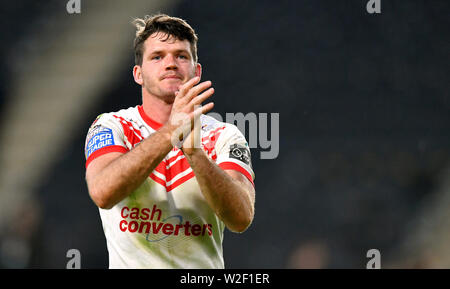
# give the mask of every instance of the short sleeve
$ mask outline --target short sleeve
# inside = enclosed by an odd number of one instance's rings
[[[91,126],[88,131],[85,143],[85,147],[86,169],[90,162],[101,155],[112,152],[117,152],[126,153],[128,149],[124,141],[124,134],[120,126],[111,114],[101,114],[96,119]]]
[[[233,169],[245,175],[254,186],[254,181],[255,175],[252,166],[250,149],[244,136],[237,127],[231,124],[227,124],[224,130],[220,135],[216,143],[215,149],[217,156],[216,164],[223,169],[226,170]]]

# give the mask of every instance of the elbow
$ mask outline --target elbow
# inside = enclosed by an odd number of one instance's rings
[[[247,217],[235,222],[234,223],[227,226],[229,230],[235,233],[242,233],[246,231],[250,226],[253,220],[253,216],[249,216]]]
[[[228,226],[229,230],[235,233],[242,233],[246,231],[250,225],[252,223],[246,223],[248,224],[242,223],[244,224],[235,224],[232,226]]]
[[[108,210],[112,208],[115,204],[110,200],[106,197],[104,193],[99,192],[95,190],[89,190],[89,193],[92,200],[95,204],[98,207],[102,209]]]
[[[97,201],[99,202],[95,202],[98,207],[102,209],[107,210],[108,210],[115,206],[114,205],[108,202],[104,201]]]

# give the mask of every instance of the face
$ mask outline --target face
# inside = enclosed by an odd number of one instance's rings
[[[185,40],[181,41],[173,37],[167,38],[167,34],[161,33],[153,33],[144,43],[143,61],[141,66],[136,65],[133,70],[134,80],[143,87],[143,94],[149,94],[159,98],[168,103],[173,103],[175,97],[175,93],[183,83],[196,76],[201,76],[201,68],[200,64],[194,62],[189,41]]]

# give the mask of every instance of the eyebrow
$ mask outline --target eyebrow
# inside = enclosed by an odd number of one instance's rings
[[[175,53],[185,53],[190,54],[190,52],[188,50],[184,49],[178,49],[173,52]],[[151,54],[148,55],[161,54],[165,51],[163,50],[155,50],[149,53]]]

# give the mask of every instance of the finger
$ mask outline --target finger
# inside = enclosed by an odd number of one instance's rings
[[[201,94],[197,96],[191,101],[193,103],[191,104],[197,105],[201,104],[201,103],[213,95],[215,91],[214,88],[209,88],[209,89],[205,91]]]
[[[197,76],[192,78],[182,85],[180,86],[179,91],[181,94],[182,92],[182,96],[186,95],[192,87],[200,81],[200,77]]]
[[[209,103],[203,106],[202,105],[196,106],[195,105],[195,110],[189,114],[189,116],[191,123],[191,128],[193,128],[194,124],[194,119],[198,118],[203,114],[207,113],[209,111],[214,107],[214,103],[212,102]]]
[[[208,103],[199,108],[201,110],[201,114],[205,114],[211,110],[212,110],[213,106],[214,108],[214,104],[215,103],[212,102]]]
[[[190,99],[195,98],[197,95],[206,89],[210,87],[211,87],[212,83],[211,81],[205,81],[191,88],[187,94],[185,95]]]
[[[196,105],[195,104],[194,109],[190,114],[189,112],[189,117],[191,121],[192,122],[194,118],[198,117],[206,111],[208,111],[212,109],[214,105],[214,103],[212,102],[209,103],[203,106],[201,105]]]

